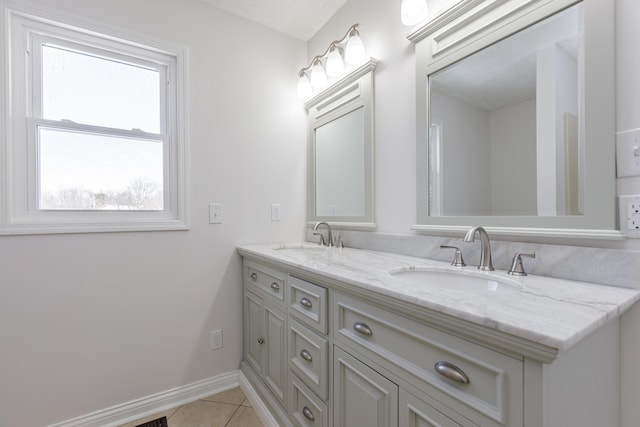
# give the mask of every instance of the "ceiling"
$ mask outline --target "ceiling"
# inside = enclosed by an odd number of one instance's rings
[[[348,0],[201,0],[217,8],[278,31],[294,38],[304,41],[308,41],[331,17],[338,10],[345,4]]]
[[[546,48],[552,46],[558,47],[577,62],[579,61],[578,47],[582,32],[582,5],[578,4],[540,22],[476,53],[432,75],[430,79],[431,87],[486,111],[492,111],[533,99],[537,97],[537,55]]]

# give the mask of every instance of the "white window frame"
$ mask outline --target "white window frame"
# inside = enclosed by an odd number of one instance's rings
[[[0,0],[0,18],[4,24],[0,40],[0,100],[0,155],[0,234],[25,234],[122,231],[177,230],[188,229],[186,116],[185,69],[186,48],[57,12]],[[38,126],[54,129],[60,129],[146,140],[161,140],[163,145],[163,184],[164,206],[162,210],[103,211],[99,210],[39,210],[37,140]],[[66,120],[49,120],[42,118],[41,101],[38,97],[41,89],[41,48],[36,48],[44,42],[66,49],[112,58],[159,71],[161,84],[166,83],[166,89],[161,91],[161,109],[160,134],[138,130],[123,130],[77,123]]]

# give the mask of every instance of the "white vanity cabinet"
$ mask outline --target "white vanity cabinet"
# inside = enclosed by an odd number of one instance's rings
[[[403,427],[454,427],[471,426],[478,427],[467,420],[457,422],[453,419],[445,415],[426,402],[430,399],[426,395],[422,395],[419,398],[404,390],[401,390],[399,402],[399,425]]]
[[[364,426],[377,427],[398,427],[398,385],[388,379],[338,347],[334,347],[334,408],[335,412],[334,427]]]
[[[267,406],[281,425],[304,427],[331,427],[329,399],[329,382],[328,292],[326,288],[291,275],[283,268],[245,258],[243,264],[244,304],[244,358],[241,367],[245,375],[252,383]]]
[[[328,399],[329,395],[329,355],[328,316],[328,289],[290,274],[287,279],[289,328],[288,360],[291,380],[289,404],[290,417],[296,427],[327,427],[331,425]]]
[[[619,313],[638,297],[636,292],[569,283],[559,281],[553,285],[576,286],[572,292],[588,297],[591,305],[586,311],[580,296],[576,300],[579,316],[599,316],[607,309],[606,321],[586,332],[576,329],[571,340],[562,350],[541,342],[545,335],[540,330],[555,319],[541,317],[524,333],[508,333],[491,323],[491,313],[481,325],[410,301],[399,292],[394,297],[384,287],[374,288],[366,278],[376,277],[376,272],[360,262],[360,257],[382,260],[388,269],[399,257],[352,251],[342,253],[333,271],[316,267],[317,257],[309,255],[311,265],[279,262],[279,258],[257,255],[255,250],[244,252],[244,358],[241,369],[279,424],[288,427],[452,427],[620,427]],[[538,294],[534,277],[527,282],[531,288],[520,296],[537,304],[547,300],[541,313],[548,313],[548,306],[559,299],[552,295]],[[486,307],[487,313],[505,308],[497,303]],[[565,304],[563,310],[549,316],[562,316],[573,308]],[[456,304],[464,304],[464,297],[457,297]],[[353,274],[364,277],[354,282]]]
[[[389,373],[390,378],[402,381],[442,403],[455,412],[459,412],[480,421],[483,426],[497,427],[501,426],[522,427],[523,403],[523,358],[513,357],[470,342],[421,322],[408,318],[404,315],[364,301],[360,297],[336,291],[333,295],[334,340],[338,345],[355,350]]]
[[[244,359],[262,380],[265,386],[269,388],[270,394],[283,407],[286,403],[288,384],[288,369],[286,361],[286,352],[287,320],[284,293],[285,273],[247,260],[243,266],[244,276]]]

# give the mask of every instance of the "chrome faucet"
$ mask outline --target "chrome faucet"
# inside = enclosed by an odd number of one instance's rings
[[[481,242],[481,250],[480,263],[478,267],[479,270],[489,271],[493,271],[494,269],[492,264],[491,253],[489,236],[484,228],[480,226],[475,226],[469,230],[466,234],[464,238],[464,242],[474,242],[476,233],[479,234]]]
[[[323,222],[317,222],[313,228],[314,233],[312,234],[315,235],[319,235],[320,237],[320,245],[324,246],[325,244],[330,247],[333,246],[333,238],[331,226],[326,222],[322,221]],[[320,232],[317,232],[318,228],[323,225],[326,226],[327,230],[327,236],[328,244],[325,243],[324,235]]]

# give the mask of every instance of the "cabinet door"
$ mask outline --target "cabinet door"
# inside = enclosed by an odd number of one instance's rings
[[[244,297],[244,358],[255,370],[258,374],[262,374],[263,356],[263,344],[264,340],[262,328],[264,318],[263,311],[263,302],[261,298],[249,292],[245,292]]]
[[[454,421],[425,402],[421,400],[404,390],[400,390],[399,415],[399,421],[400,427],[463,427],[463,424]],[[472,424],[464,424],[464,427],[468,426],[472,426]]]
[[[285,393],[287,389],[287,363],[288,359],[286,351],[286,336],[287,332],[286,323],[286,315],[267,302],[264,302],[264,336],[265,356],[262,374],[268,386],[284,406],[285,400]]]
[[[359,426],[374,427],[398,427],[398,386],[375,371],[337,347],[334,347],[334,427],[355,427]]]

